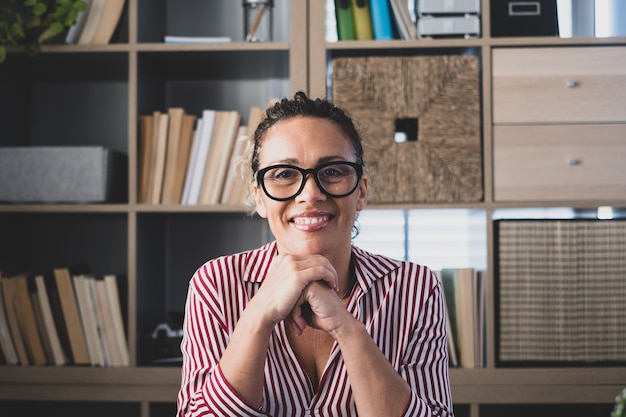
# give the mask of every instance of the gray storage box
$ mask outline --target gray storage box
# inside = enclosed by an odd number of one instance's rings
[[[122,202],[126,200],[127,186],[127,157],[121,153],[100,147],[87,146],[83,147],[10,147],[0,148],[0,201],[22,203],[89,203]]]

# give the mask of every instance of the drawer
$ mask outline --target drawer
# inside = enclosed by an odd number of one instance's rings
[[[626,47],[573,47],[511,48],[493,49],[493,120],[494,124],[519,123],[560,123],[581,122],[586,123],[609,122],[626,122]]]
[[[581,201],[626,199],[626,124],[598,124],[594,125],[552,125],[534,126],[528,125],[494,126],[494,197],[496,201],[521,201],[525,200],[544,201],[581,200]]]

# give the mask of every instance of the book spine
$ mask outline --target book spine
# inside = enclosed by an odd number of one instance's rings
[[[340,41],[347,40],[355,40],[356,38],[354,23],[354,19],[352,9],[351,0],[335,0],[335,10],[337,25],[338,38]]]
[[[393,34],[389,0],[370,0],[370,6],[374,39],[379,40],[389,40],[393,39]]]
[[[354,19],[354,23],[356,38],[358,40],[370,40],[374,39],[373,36],[372,22],[370,9],[369,0],[351,0]]]

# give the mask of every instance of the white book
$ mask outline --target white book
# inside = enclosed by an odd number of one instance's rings
[[[201,36],[174,36],[166,35],[164,38],[164,42],[170,44],[194,44],[217,43],[227,43],[232,41],[232,38],[224,36],[207,37]]]
[[[86,280],[91,278],[84,275],[73,275],[72,277],[84,333],[86,337],[86,342],[91,364],[95,366],[104,366],[104,355],[97,326],[95,314],[95,307],[92,302],[87,285]]]
[[[84,0],[86,4],[86,8],[81,12],[78,15],[75,23],[71,26],[66,35],[65,42],[68,44],[74,44],[78,43],[81,33],[85,25],[89,11],[92,0]]]
[[[194,205],[198,204],[201,190],[204,173],[211,141],[215,118],[217,112],[214,110],[204,110],[202,116],[203,121],[198,144],[197,153],[193,169],[188,199],[184,204]]]

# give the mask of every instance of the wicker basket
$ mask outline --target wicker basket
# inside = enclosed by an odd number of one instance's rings
[[[354,119],[364,139],[366,165],[370,175],[370,203],[436,203],[475,202],[483,199],[482,177],[481,122],[479,84],[479,60],[474,56],[462,55],[438,56],[337,58],[332,61],[332,99],[337,105],[346,109]],[[395,141],[398,120],[411,120],[417,128],[404,143]]]

